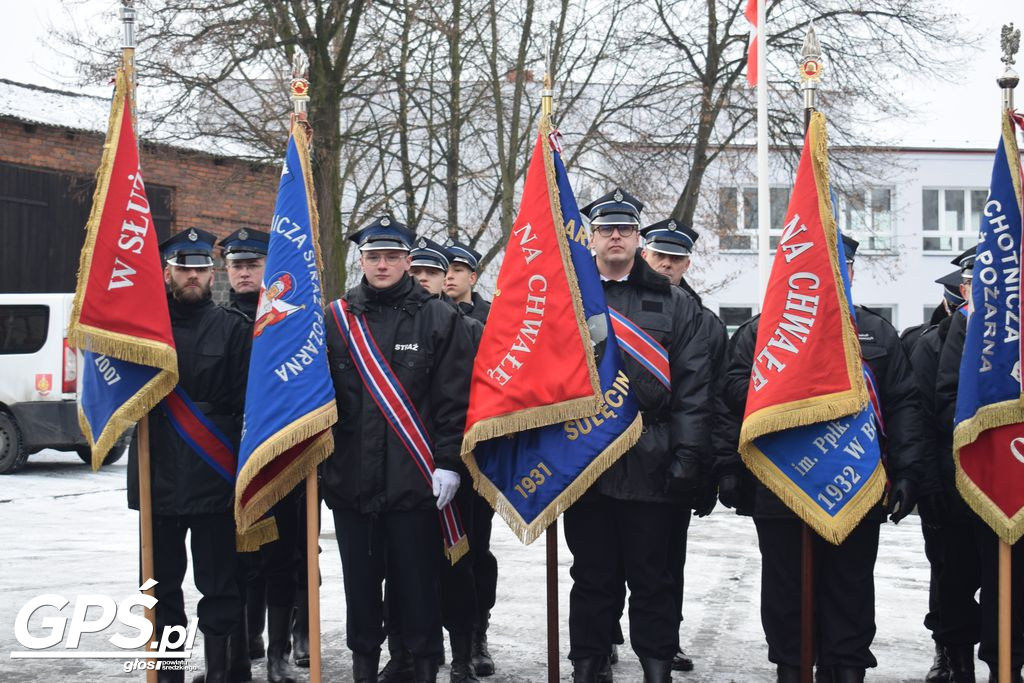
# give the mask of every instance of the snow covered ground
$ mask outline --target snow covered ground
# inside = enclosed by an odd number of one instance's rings
[[[10,652],[24,650],[15,637],[14,624],[19,610],[30,599],[43,593],[59,593],[74,603],[77,595],[104,594],[119,602],[137,591],[137,514],[127,510],[125,493],[126,459],[93,475],[73,453],[46,452],[32,456],[19,474],[0,477],[0,680],[4,682],[143,680],[143,673],[124,673],[122,659],[10,659]],[[753,523],[719,507],[710,517],[691,523],[682,643],[695,660],[696,671],[673,675],[676,682],[774,681],[774,668],[769,664],[759,617],[760,563]],[[873,649],[880,666],[868,674],[869,681],[922,681],[931,661],[932,643],[922,623],[927,604],[927,565],[916,515],[897,526],[883,526],[876,576],[878,630]],[[523,547],[500,521],[496,519],[493,546],[499,561],[498,603],[492,615],[489,643],[498,669],[490,683],[546,682],[545,551],[543,539]],[[350,680],[350,658],[345,646],[345,614],[340,563],[330,514],[324,516],[321,545],[324,681]],[[567,625],[570,556],[563,542],[559,549],[561,680],[571,680]],[[614,676],[619,683],[640,683],[643,675],[627,643]],[[113,651],[107,639],[119,630],[131,636],[131,628],[112,626],[101,633],[83,635],[79,650]],[[44,607],[29,624],[32,635],[45,635],[40,619],[48,613]],[[186,599],[193,616],[198,595],[187,580]],[[265,680],[264,660],[254,667],[254,680]],[[67,606],[61,615],[69,618],[73,607]],[[447,669],[442,669],[439,680],[447,682]],[[298,680],[309,680],[305,669]]]

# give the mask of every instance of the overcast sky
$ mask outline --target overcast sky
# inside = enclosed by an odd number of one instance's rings
[[[1024,3],[1019,0],[937,0],[964,15],[964,30],[985,36],[967,67],[954,73],[930,74],[908,73],[905,78],[907,116],[890,124],[891,137],[896,144],[993,147],[998,134],[995,119],[998,115],[999,91],[993,80],[1003,71],[999,56],[999,29],[1002,24],[1012,21],[1019,27],[1024,27]],[[28,1],[0,0],[4,10],[0,31],[0,78],[64,88],[74,76],[74,64],[56,52],[60,48],[47,39],[47,27],[53,25],[64,27],[108,24],[111,34],[119,35],[118,0],[34,0]],[[1017,71],[1024,74],[1024,55],[1024,51],[1017,55]],[[1018,109],[1024,109],[1024,85],[1017,92]],[[110,93],[107,87],[98,84],[90,91],[100,94]]]

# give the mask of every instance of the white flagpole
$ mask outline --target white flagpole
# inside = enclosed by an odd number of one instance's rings
[[[756,39],[757,61],[757,153],[758,237],[758,270],[760,281],[760,297],[763,302],[767,285],[771,263],[769,242],[770,218],[769,166],[768,161],[768,103],[767,80],[766,28],[766,0],[757,0],[757,20]]]

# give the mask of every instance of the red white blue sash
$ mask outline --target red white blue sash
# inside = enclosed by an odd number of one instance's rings
[[[644,330],[618,311],[609,307],[608,309],[612,324],[619,344],[622,349],[644,367],[650,371],[652,375],[668,389],[671,390],[671,375],[668,354],[664,348]]]
[[[427,431],[414,405],[375,342],[364,316],[356,316],[349,312],[346,302],[337,299],[329,305],[335,322],[346,341],[349,352],[368,392],[405,448],[430,488],[435,467],[432,455],[432,448]],[[446,554],[453,563],[468,551],[468,540],[462,526],[461,518],[457,504],[453,501],[439,512]]]
[[[160,402],[164,411],[172,425],[185,442],[216,472],[233,485],[235,481],[237,468],[237,454],[230,440],[191,400],[183,389],[179,385]]]

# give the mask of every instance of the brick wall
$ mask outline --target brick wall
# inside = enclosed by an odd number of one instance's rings
[[[172,232],[194,225],[222,237],[243,226],[267,230],[272,216],[280,172],[278,165],[253,163],[160,145],[143,144],[141,162],[147,183],[172,188]],[[77,131],[0,117],[0,162],[91,177],[95,174],[101,157],[104,135]],[[215,288],[218,300],[223,299],[228,282],[222,269],[217,275]],[[82,225],[68,226],[78,240]]]

